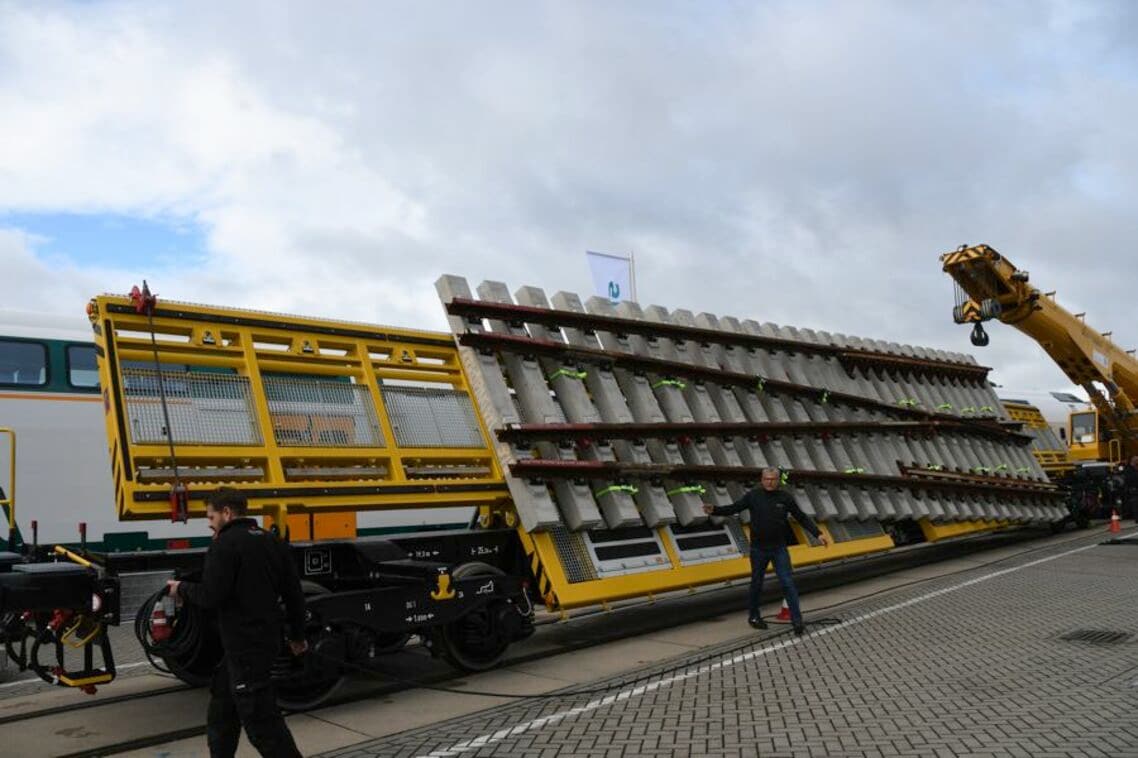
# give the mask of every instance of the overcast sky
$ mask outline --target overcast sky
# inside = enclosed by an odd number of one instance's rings
[[[1071,2],[656,2],[18,3],[0,1],[0,307],[81,313],[91,294],[125,291],[145,277],[161,297],[444,330],[446,324],[432,284],[443,273],[587,294],[591,285],[583,251],[635,252],[640,302],[971,352],[1007,387],[1060,390],[1069,384],[1033,341],[1005,325],[990,326],[991,347],[971,348],[966,327],[952,325],[953,290],[937,256],[964,243],[988,242],[1032,274],[1032,281],[1127,347],[1138,346],[1134,309],[1138,279],[1138,130],[1134,128],[1138,4]]]

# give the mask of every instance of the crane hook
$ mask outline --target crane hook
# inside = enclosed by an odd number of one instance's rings
[[[980,322],[976,322],[970,337],[972,345],[980,347],[987,346],[989,343],[989,337]]]

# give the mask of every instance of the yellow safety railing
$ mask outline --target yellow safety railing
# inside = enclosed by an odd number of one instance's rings
[[[9,550],[15,549],[13,543],[16,530],[15,511],[16,469],[16,435],[14,430],[0,427],[0,433],[8,436],[10,440],[10,467],[8,483],[10,488],[4,493],[6,497],[0,498],[0,507],[5,508],[8,516],[8,532]]]
[[[160,301],[151,319],[137,312],[128,298],[106,295],[95,298],[89,306],[106,409],[106,427],[118,516],[122,520],[172,519],[171,490],[182,485],[188,493],[187,516],[204,517],[207,497],[222,487],[240,490],[248,499],[251,513],[286,523],[294,539],[355,537],[357,511],[502,505],[510,496],[489,434],[480,420],[451,334]]]

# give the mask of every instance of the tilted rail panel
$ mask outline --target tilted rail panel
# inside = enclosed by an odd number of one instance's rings
[[[929,540],[981,531],[1007,524],[1055,521],[1063,516],[1058,494],[1031,454],[1029,437],[1013,430],[981,367],[969,355],[721,316],[623,303],[521,287],[512,300],[504,283],[485,282],[473,290],[461,277],[445,276],[436,284],[486,424],[497,437],[511,490],[524,491],[532,502],[515,499],[520,532],[546,599],[561,607],[663,591],[746,575],[747,532],[733,520],[707,519],[700,505],[731,502],[755,482],[762,466],[782,467],[799,502],[838,543],[831,549],[817,547],[800,531],[792,553],[799,564],[892,547],[891,528],[903,520],[918,524]],[[579,516],[589,508],[588,493],[603,524]],[[563,502],[566,481],[575,485],[573,501]],[[638,509],[638,526],[629,526],[628,506]],[[626,495],[615,508],[611,496]]]

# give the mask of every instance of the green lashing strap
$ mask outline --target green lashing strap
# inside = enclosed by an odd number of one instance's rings
[[[1022,474],[1026,474],[1031,473],[1030,467],[1024,466],[1020,466],[1022,467],[1017,467],[1016,472]]]
[[[666,378],[658,381],[651,385],[652,390],[664,386],[672,386],[682,390],[686,387],[686,383],[674,379]]]
[[[611,485],[593,493],[596,498],[599,498],[605,495],[613,493],[624,493],[630,495],[634,495],[638,493],[638,488],[632,485]]]
[[[994,468],[994,471],[998,472],[1002,472],[1010,470],[1010,468],[1006,463],[1001,463]]]
[[[828,389],[822,392],[820,400],[820,404],[827,404],[828,402],[829,394]]]
[[[764,379],[760,377],[756,382],[756,391],[761,394],[764,390]]]
[[[962,408],[962,414],[976,413],[976,408],[973,406],[969,406]]]
[[[948,402],[943,402],[936,406],[936,410],[941,411],[951,411],[953,408],[952,404]]]
[[[972,473],[982,474],[986,474],[991,472],[991,468],[984,466],[976,466],[971,469]]]
[[[861,474],[865,473],[865,469],[861,467],[850,467],[843,470],[843,474]]]
[[[790,477],[789,471],[782,471],[780,477],[780,485],[784,486],[788,484]]]
[[[927,470],[940,471],[944,470],[944,466],[941,464],[928,463],[924,466]]]
[[[706,493],[706,488],[701,485],[685,485],[666,491],[666,495],[670,497],[675,495],[691,493],[692,494],[702,495]]]
[[[990,413],[996,411],[993,407],[988,405],[984,405],[979,408],[979,412],[983,413],[984,412],[988,412]]]
[[[907,399],[898,400],[897,404],[902,407],[914,407],[918,405],[918,401],[914,398],[905,398]]]
[[[564,376],[572,379],[583,380],[587,377],[587,372],[583,371],[575,370],[563,367],[559,369],[548,377],[549,382],[561,376]]]

